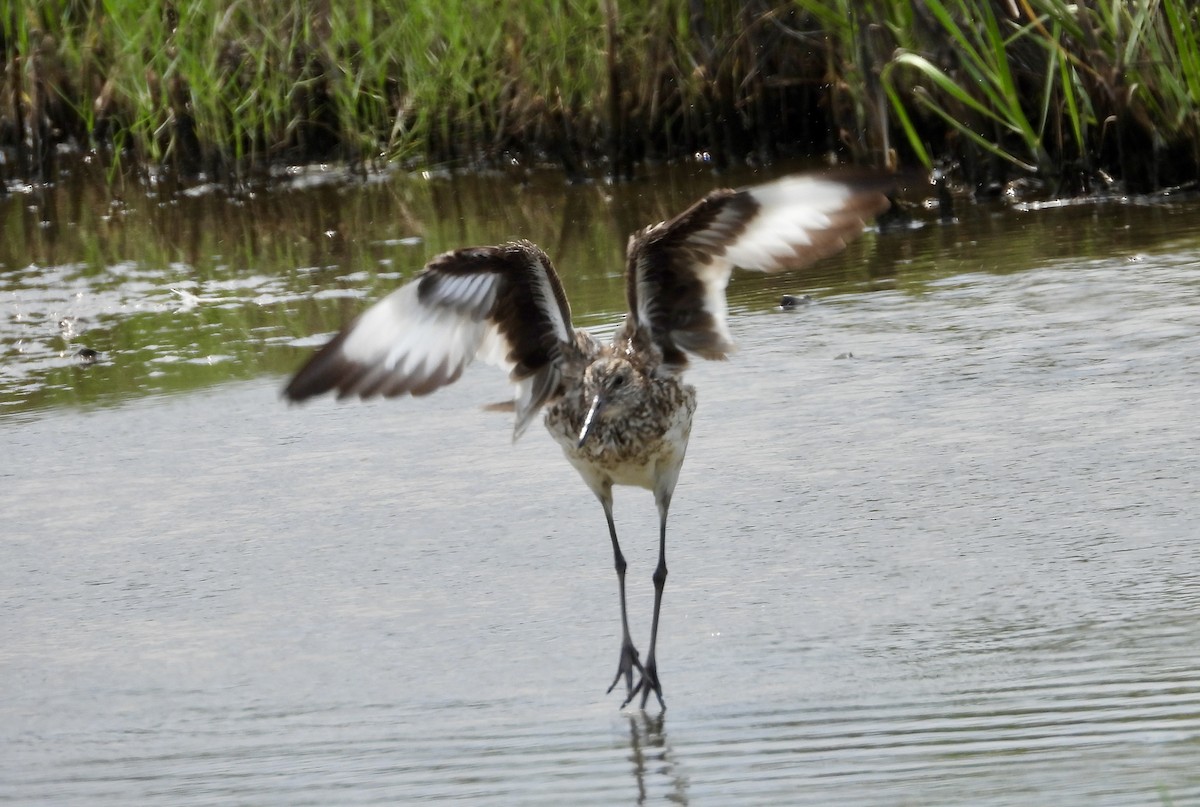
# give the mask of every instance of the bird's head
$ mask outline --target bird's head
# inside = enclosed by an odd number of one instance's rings
[[[620,357],[604,357],[592,362],[585,370],[583,380],[583,395],[590,405],[581,427],[577,445],[582,447],[599,422],[623,417],[641,401],[644,379],[629,361]]]

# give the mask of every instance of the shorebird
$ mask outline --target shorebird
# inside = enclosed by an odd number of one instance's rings
[[[696,405],[696,390],[681,380],[690,355],[723,360],[734,346],[726,322],[725,290],[734,267],[770,272],[797,268],[840,250],[889,204],[885,194],[893,182],[887,176],[859,173],[793,175],[754,187],[714,190],[673,219],[643,228],[628,239],[626,262],[628,313],[608,345],[574,327],[562,286],[547,254],[529,240],[460,249],[435,256],[414,279],[377,302],[328,342],[290,379],[284,395],[295,402],[333,390],[339,398],[428,394],[456,380],[476,356],[506,369],[515,384],[514,442],[543,408],[545,425],[602,506],[612,546],[619,587],[622,637],[617,672],[608,691],[625,679],[625,707],[640,693],[643,711],[652,691],[665,709],[656,660],[656,643],[667,568],[665,556],[668,510],[684,458]],[[658,561],[652,577],[655,595],[648,651],[643,664],[630,635],[625,599],[625,564],[611,511],[613,485],[639,486],[653,491],[659,517]]]

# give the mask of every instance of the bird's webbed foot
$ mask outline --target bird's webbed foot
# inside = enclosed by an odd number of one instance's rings
[[[639,654],[630,639],[626,638],[622,643],[618,670],[606,693],[611,693],[624,676],[627,697],[622,706],[628,703],[635,695],[636,691],[633,686],[633,673],[635,669],[644,677],[645,673],[643,666],[639,659]]]
[[[630,690],[622,708],[630,703],[641,692],[641,698],[640,709],[644,710],[651,692],[655,694],[662,710],[666,708],[661,686],[657,673],[655,660],[651,657],[642,669],[642,676],[636,685]]]

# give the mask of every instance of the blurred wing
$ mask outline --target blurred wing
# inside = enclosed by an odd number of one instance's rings
[[[458,379],[464,369],[476,356],[507,369],[517,386],[515,436],[519,436],[539,408],[558,390],[561,373],[561,348],[572,339],[569,308],[559,280],[546,254],[529,241],[457,250],[433,258],[417,278],[377,302],[315,354],[293,377],[283,393],[294,402],[334,390],[339,398],[428,394]]]
[[[672,220],[648,227],[631,237],[627,251],[627,294],[632,318],[648,331],[669,364],[686,365],[685,351],[710,359],[723,359],[733,346],[727,327],[725,290],[734,267],[767,272],[796,269],[837,252],[862,232],[867,221],[890,206],[885,194],[895,181],[886,175],[862,173],[833,173],[791,176],[770,183],[737,190],[715,190]]]

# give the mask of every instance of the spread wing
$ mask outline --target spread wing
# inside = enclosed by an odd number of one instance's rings
[[[515,242],[497,246],[466,248],[445,253],[432,259],[416,278],[374,304],[324,346],[293,376],[283,393],[294,402],[334,390],[339,398],[428,394],[456,380],[476,356],[507,369],[517,386],[515,437],[520,435],[541,406],[557,392],[561,377],[562,347],[573,339],[569,309],[563,289],[548,256],[531,242]]]
[[[886,175],[859,173],[830,173],[792,176],[757,186],[713,191],[675,218],[641,230],[630,238],[627,250],[627,297],[633,326],[645,329],[660,348],[667,364],[686,365],[685,351],[710,359],[723,359],[733,346],[727,327],[725,290],[734,267],[767,272],[795,269],[835,253],[860,234],[869,219],[888,208],[886,193],[895,181]]]

